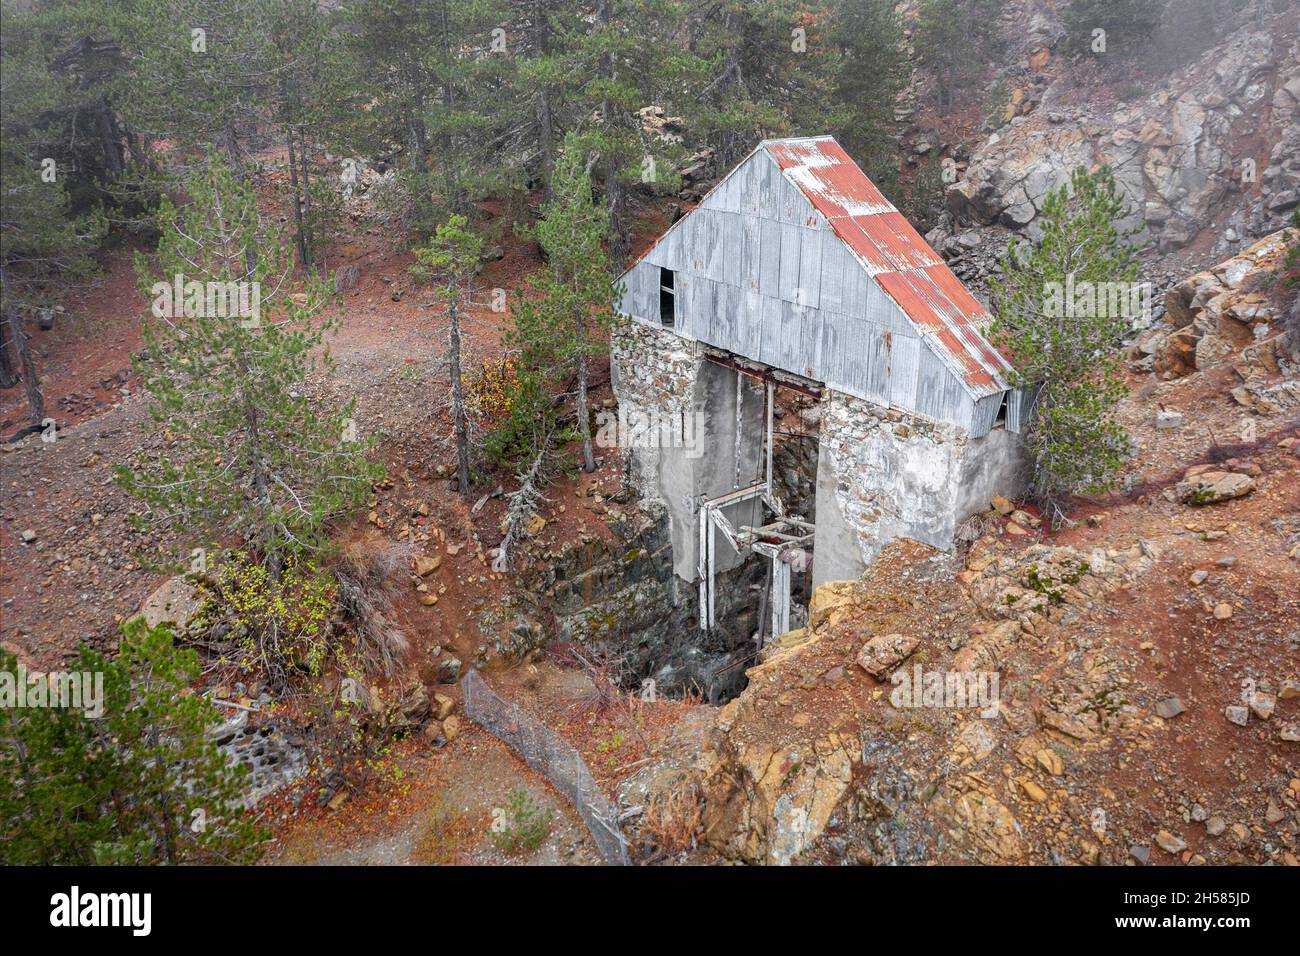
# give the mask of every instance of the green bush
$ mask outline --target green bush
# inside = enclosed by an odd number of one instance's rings
[[[195,651],[177,648],[166,626],[149,629],[139,616],[124,624],[118,656],[111,659],[86,647],[68,670],[98,675],[102,682],[101,715],[68,706],[0,707],[0,863],[8,865],[175,864],[229,864],[254,861],[264,835],[241,806],[248,768],[228,762],[206,730],[223,719],[209,699],[190,691],[201,670]],[[17,674],[14,655],[0,651],[0,673]]]
[[[536,851],[550,834],[553,812],[545,809],[530,792],[523,788],[515,788],[510,792],[508,807],[494,810],[490,837],[494,845],[503,852],[510,854]]]
[[[1114,412],[1126,392],[1117,348],[1133,317],[1107,308],[1066,308],[1053,292],[1067,287],[1136,289],[1138,277],[1137,249],[1129,240],[1130,232],[1121,227],[1129,212],[1111,171],[1105,167],[1093,173],[1078,167],[1067,184],[1048,194],[1042,206],[1041,237],[1036,245],[1014,240],[1001,264],[1003,277],[991,283],[994,319],[989,335],[1013,365],[1009,383],[1037,396],[1026,432],[1026,449],[1033,463],[1030,494],[1043,504],[1057,504],[1068,495],[1101,493],[1112,488],[1130,453],[1130,441]]]

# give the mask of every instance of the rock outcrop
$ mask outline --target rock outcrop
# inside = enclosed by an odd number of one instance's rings
[[[1212,268],[1190,276],[1167,291],[1163,324],[1140,337],[1131,356],[1152,355],[1152,368],[1160,379],[1168,381],[1229,360],[1246,384],[1257,385],[1284,372],[1293,374],[1300,361],[1285,327],[1286,296],[1279,294],[1276,283],[1286,251],[1288,230],[1279,230]],[[1243,405],[1253,402],[1237,398]]]
[[[1255,490],[1256,485],[1254,480],[1250,475],[1206,468],[1201,470],[1191,469],[1175,489],[1175,494],[1183,503],[1195,506],[1214,504],[1243,496]]]
[[[752,863],[783,864],[850,856],[849,862],[915,862],[942,859],[1005,864],[1025,861],[1027,849],[1017,812],[999,784],[973,768],[1014,735],[1031,768],[1050,777],[1067,773],[1062,751],[1100,747],[1113,729],[1135,721],[1116,691],[1118,673],[1101,657],[1090,658],[1079,672],[1044,683],[1039,696],[1010,703],[996,700],[996,675],[1007,659],[1103,601],[1114,588],[1133,584],[1152,567],[1159,550],[1150,543],[1085,552],[1042,544],[1008,551],[995,546],[956,577],[924,558],[935,553],[924,545],[902,540],[888,547],[863,581],[828,582],[813,593],[808,626],[772,644],[765,662],[749,670],[749,688],[720,711],[703,739],[691,774],[703,800],[703,838],[720,855]],[[963,686],[992,682],[992,701],[965,699],[933,706],[928,696],[901,694],[899,688],[930,683],[926,671],[964,675]],[[893,590],[893,572],[908,579],[918,573],[931,576],[913,585],[939,588],[932,603]],[[1050,801],[1047,784],[1024,772],[1013,790],[1023,799]],[[979,609],[958,631],[962,613],[941,608]],[[1114,710],[1098,710],[1098,703],[1114,699]]]
[[[208,596],[204,590],[182,575],[177,575],[168,579],[146,598],[141,607],[140,612],[149,628],[154,628],[162,624],[169,624],[176,633],[184,632],[192,619],[199,613]]]
[[[1261,235],[1281,227],[1300,198],[1300,46],[1279,49],[1271,32],[1245,25],[1144,95],[1111,105],[1101,96],[1081,96],[1073,70],[1059,70],[1050,82],[1034,65],[1036,56],[1044,64],[1051,38],[1045,34],[1026,55],[1031,83],[986,142],[974,150],[959,179],[946,189],[944,215],[927,238],[951,260],[981,259],[981,248],[1004,245],[1007,232],[1035,238],[1040,234],[1039,216],[1046,195],[1068,182],[1073,168],[1109,165],[1132,212],[1123,225],[1152,240],[1160,253],[1188,246],[1202,229],[1215,228],[1218,248],[1231,249],[1244,235]],[[1258,156],[1243,149],[1242,139],[1248,135],[1264,142]]]

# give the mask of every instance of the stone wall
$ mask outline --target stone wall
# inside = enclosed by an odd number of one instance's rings
[[[886,543],[900,537],[912,538],[945,550],[951,547],[956,529],[970,514],[987,507],[994,494],[1015,496],[1024,484],[1019,461],[1019,437],[998,427],[982,438],[970,439],[964,429],[827,390],[822,417],[816,513],[818,533],[814,567],[814,585],[830,580],[858,578]]]
[[[661,503],[669,513],[675,572],[684,581],[698,580],[698,504],[758,480],[762,469],[765,393],[763,386],[720,365],[703,360],[692,342],[653,326],[629,321],[615,331],[611,349],[611,380],[621,416],[644,413],[664,422],[677,415],[688,416],[695,447],[666,446],[633,448],[627,460],[630,482],[645,501]],[[761,514],[757,498],[725,508],[726,517],[736,526],[756,523]],[[715,569],[724,572],[738,566],[742,560],[717,534]]]
[[[763,566],[752,564],[719,575],[718,627],[708,635],[698,629],[698,589],[679,580],[673,571],[674,555],[668,513],[653,502],[630,514],[606,521],[610,535],[594,535],[562,549],[521,583],[519,608],[527,618],[543,623],[539,635],[607,650],[619,663],[619,678],[626,688],[637,690],[645,678],[654,678],[657,692],[673,696],[695,691],[713,703],[728,700],[744,688],[745,676],[741,662],[753,648],[751,637],[758,624],[751,586],[762,579]],[[540,641],[513,648],[520,656]]]
[[[254,808],[263,798],[281,787],[290,785],[305,775],[308,769],[308,760],[305,745],[295,729],[278,726],[275,722],[251,723],[247,712],[238,712],[228,721],[209,728],[208,733],[228,762],[246,765],[249,772],[241,805]]]
[[[691,410],[699,364],[693,343],[672,332],[629,320],[616,326],[611,337],[611,386],[621,408],[631,412],[665,416]],[[653,500],[663,500],[658,486],[659,455],[634,452],[631,457],[630,479],[643,497]]]
[[[818,446],[815,435],[790,435],[778,444],[773,458],[774,491],[784,504],[787,514],[802,517],[815,523],[816,517],[815,501],[818,457]],[[779,422],[775,428],[779,432],[781,428]]]
[[[813,583],[859,577],[887,542],[906,536],[945,550],[951,547],[956,529],[970,514],[985,509],[995,493],[1015,497],[1023,487],[1019,437],[999,428],[973,440],[964,429],[898,409],[884,407],[828,389],[821,405],[814,514],[817,527]],[[629,470],[632,485],[645,501],[662,504],[669,514],[675,571],[681,580],[696,581],[697,502],[731,490],[736,481],[738,444],[742,484],[761,477],[764,395],[761,386],[737,379],[735,372],[703,360],[690,342],[668,331],[630,321],[615,331],[611,351],[612,382],[621,410],[657,415],[702,414],[703,447],[699,454],[685,454],[682,449],[634,449]],[[736,525],[753,523],[759,517],[755,503],[727,515]],[[719,570],[730,570],[726,545],[719,546]],[[737,401],[741,412],[740,443],[736,442]],[[791,468],[795,486],[806,484]]]

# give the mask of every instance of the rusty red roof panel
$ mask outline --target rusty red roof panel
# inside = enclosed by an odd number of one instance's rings
[[[834,231],[867,265],[871,274],[893,270],[892,262],[872,240],[870,236],[855,220],[848,217],[833,221]]]
[[[899,273],[924,304],[939,321],[940,326],[952,328],[964,325],[963,317],[956,305],[947,298],[937,284],[923,270],[918,269]]]
[[[967,325],[959,328],[959,335],[967,345],[971,354],[978,355],[982,365],[999,377],[1011,369],[1010,365],[985,337],[973,326]]]
[[[1002,376],[1009,366],[979,331],[989,318],[987,310],[976,300],[903,215],[899,213],[832,137],[822,138],[772,141],[763,145],[788,178],[829,222],[836,235],[855,253],[868,272],[971,388],[984,392],[1003,387]]]
[[[975,298],[947,266],[942,264],[925,268],[926,274],[961,311],[966,316],[983,321],[989,318],[987,310]]]
[[[823,156],[815,141],[807,140],[774,141],[768,147],[768,152],[776,158],[782,169],[808,165],[819,162]]]
[[[817,169],[815,178],[827,184],[827,188],[839,196],[848,201],[850,208],[865,206],[885,211],[895,208],[864,175],[855,165],[839,163],[834,165]]]
[[[893,210],[879,214],[853,217],[856,221],[889,258],[898,272],[942,264],[937,256],[915,232],[899,212]]]
[[[852,159],[836,140],[830,137],[812,140],[818,152],[824,156],[839,164],[852,164]]]
[[[994,384],[1008,366],[972,323],[964,321],[965,317],[925,270],[915,270],[908,272],[880,274],[875,279],[909,316],[925,338],[940,344],[959,365],[970,385],[985,387]]]
[[[961,336],[951,329],[945,328],[936,335],[937,341],[953,356],[959,360],[966,371],[966,380],[973,385],[982,386],[988,386],[993,384],[995,380],[993,375],[964,347],[966,344]]]
[[[874,277],[878,283],[912,321],[918,325],[922,333],[939,328],[943,325],[942,319],[934,313],[918,295],[901,272],[881,272]]]

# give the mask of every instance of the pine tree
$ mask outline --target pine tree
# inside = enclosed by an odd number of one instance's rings
[[[271,115],[279,126],[286,146],[289,171],[290,200],[295,224],[295,243],[302,266],[309,273],[313,271],[313,249],[310,171],[310,144],[315,137],[333,129],[331,114],[357,104],[340,95],[334,72],[339,62],[337,37],[315,0],[263,0],[268,6],[266,20],[270,47],[267,57],[275,76],[270,95]]]
[[[329,297],[324,283],[308,279],[297,292],[289,285],[293,257],[276,228],[260,217],[251,187],[239,181],[218,155],[204,173],[192,176],[188,188],[189,204],[180,208],[164,200],[159,215],[161,235],[155,266],[137,254],[139,283],[154,304],[144,321],[145,351],[139,367],[153,400],[151,429],[164,440],[164,450],[118,469],[119,482],[148,506],[149,525],[168,525],[181,534],[199,536],[188,547],[209,547],[229,533],[238,533],[276,581],[290,556],[323,550],[325,521],[358,507],[383,469],[365,458],[377,437],[359,440],[353,400],[340,409],[314,407],[307,395],[308,379],[316,369],[333,367],[323,339],[336,320],[323,314]]]
[[[635,183],[651,183],[670,178],[674,155],[666,143],[648,140],[642,132],[638,110],[680,93],[698,59],[688,50],[682,50],[677,34],[686,7],[678,0],[594,0],[588,26],[578,28],[564,36],[565,75],[575,84],[566,94],[572,110],[566,132],[580,135],[582,148],[592,156],[592,169],[599,174],[607,213],[608,264],[614,274],[621,270],[631,247],[626,211],[628,189]]]
[[[536,227],[536,237],[546,257],[547,267],[530,281],[538,297],[519,299],[516,305],[518,328],[527,344],[546,343],[544,353],[554,352],[564,368],[576,371],[577,385],[576,398],[578,430],[582,443],[582,467],[590,473],[595,467],[590,427],[588,392],[590,360],[603,346],[601,333],[607,331],[612,321],[613,290],[602,240],[604,231],[599,207],[593,199],[579,138],[570,133],[555,167],[552,182],[552,198],[543,206],[541,218]]]
[[[431,57],[438,94],[429,106],[427,120],[434,168],[438,174],[434,184],[447,213],[471,215],[471,202],[485,195],[501,183],[492,146],[509,111],[502,102],[507,95],[501,79],[502,66],[509,60],[508,36],[503,38],[507,48],[499,52],[493,51],[494,30],[499,30],[508,14],[504,0],[437,0],[437,42]]]
[[[688,119],[715,150],[718,167],[727,170],[763,138],[795,132],[825,132],[823,125],[830,90],[825,70],[828,50],[821,32],[824,27],[804,17],[804,7],[795,0],[759,0],[753,3],[728,3],[701,9],[693,26],[692,50],[709,65],[707,80],[698,87]]]
[[[87,276],[96,266],[94,255],[108,227],[94,195],[77,200],[72,193],[80,181],[74,163],[77,157],[64,146],[64,118],[76,109],[66,85],[48,71],[43,36],[20,19],[17,28],[7,20],[0,42],[0,173],[5,187],[0,192],[0,386],[8,387],[21,378],[25,387],[31,425],[40,425],[47,414],[39,377],[22,316],[38,307],[48,307],[51,290],[68,281]]]
[[[896,108],[910,74],[902,24],[891,0],[839,0],[832,5],[827,23],[827,68],[832,74],[830,100],[834,109],[827,122],[839,142],[887,195],[896,194],[898,165]]]
[[[914,35],[914,44],[920,60],[936,74],[941,105],[950,108],[956,101],[958,91],[971,86],[986,66],[998,53],[1001,38],[998,27],[1004,0],[921,0]]]
[[[1104,167],[1095,174],[1076,168],[1070,183],[1049,194],[1042,207],[1042,238],[1032,249],[1022,242],[1013,243],[1002,263],[1003,279],[992,284],[995,319],[991,338],[1007,355],[1014,369],[1012,385],[1038,392],[1025,441],[1033,463],[1032,494],[1046,502],[1057,502],[1064,494],[1100,492],[1110,488],[1129,451],[1128,437],[1114,417],[1116,404],[1125,394],[1117,345],[1135,317],[1100,301],[1110,282],[1126,292],[1136,287],[1138,272],[1137,248],[1128,241],[1129,234],[1116,225],[1128,213],[1110,170]],[[1070,289],[1091,291],[1093,304],[1076,303]]]
[[[508,102],[513,105],[511,124],[521,128],[520,142],[523,152],[533,158],[525,170],[525,181],[532,179],[540,182],[545,198],[549,198],[551,174],[563,129],[568,121],[566,95],[577,83],[564,54],[564,39],[577,32],[578,7],[569,0],[513,0],[515,10],[509,34],[511,38],[509,69],[504,78],[509,87]]]
[[[411,268],[412,274],[431,280],[446,306],[449,338],[447,356],[454,438],[456,443],[458,464],[458,492],[467,496],[470,488],[469,468],[470,454],[469,422],[464,393],[462,361],[462,323],[467,315],[472,288],[472,279],[479,262],[482,246],[481,236],[467,228],[467,219],[461,215],[452,215],[447,222],[437,227],[434,236],[428,244],[415,250],[416,263]]]
[[[117,83],[117,95],[127,122],[144,137],[221,150],[230,169],[240,178],[247,176],[251,143],[268,114],[277,81],[277,64],[271,39],[270,13],[275,5],[293,0],[256,0],[235,5],[221,0],[124,0],[104,5],[103,22],[119,42],[131,69]]]
[[[510,63],[506,55],[492,51],[493,34],[509,17],[506,0],[355,0],[345,10],[350,56],[347,86],[364,94],[365,108],[358,112],[345,141],[357,150],[373,155],[386,152],[398,143],[399,168],[411,202],[410,225],[426,237],[452,213],[467,214],[473,201],[501,182],[493,149],[512,113],[511,97],[500,76]]]
[[[6,865],[243,863],[254,859],[263,836],[240,806],[248,769],[228,762],[206,730],[222,718],[208,698],[189,692],[201,669],[196,652],[177,648],[166,627],[149,629],[139,617],[125,623],[117,659],[83,647],[71,672],[103,675],[102,716],[64,707],[4,708],[0,715],[0,858]],[[0,650],[0,672],[16,675],[16,658]]]

